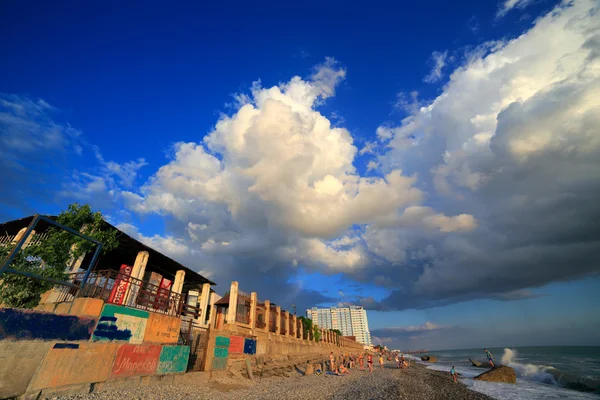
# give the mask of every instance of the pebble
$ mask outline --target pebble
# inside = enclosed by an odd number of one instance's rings
[[[278,400],[282,399],[291,400],[340,400],[353,399],[357,400],[392,399],[423,400],[427,399],[492,400],[488,396],[472,391],[462,384],[453,382],[449,374],[430,370],[421,365],[414,365],[406,370],[398,370],[393,363],[387,363],[384,369],[377,368],[371,373],[357,369],[351,370],[349,375],[340,376],[324,375],[305,376],[295,371],[290,378],[275,377],[256,378],[252,381],[243,378],[222,376],[212,380],[208,384],[196,385],[158,385],[64,397],[60,399],[77,400],[154,400],[165,399],[176,400],[180,399],[209,400]]]

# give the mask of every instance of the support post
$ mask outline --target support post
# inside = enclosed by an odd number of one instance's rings
[[[281,308],[280,306],[276,306],[276,331],[277,335],[280,335],[281,331]]]
[[[269,300],[265,300],[264,305],[265,303],[265,331],[268,332],[269,332],[270,326],[270,302]]]
[[[138,294],[141,288],[141,282],[143,278],[149,257],[149,253],[146,251],[140,251],[136,256],[130,277],[134,279],[132,283],[133,284],[129,284],[125,298],[127,299],[127,305],[132,306],[134,305],[137,299]]]
[[[285,336],[290,336],[289,321],[290,316],[289,312],[285,312]]]
[[[207,313],[208,306],[211,293],[210,292],[210,284],[208,283],[204,283],[206,284],[203,284],[199,305],[200,309],[200,323],[203,327],[204,326],[206,325]]]
[[[185,276],[185,271],[183,270],[178,270],[176,274],[174,283],[173,284],[173,291],[176,293],[181,294],[184,282]]]
[[[298,337],[297,332],[297,318],[295,314],[292,318],[293,322],[293,337],[296,338]]]
[[[226,322],[228,324],[235,324],[236,320],[237,309],[238,295],[238,281],[233,281],[230,286],[229,301],[229,305]]]
[[[251,329],[255,329],[256,325],[257,297],[257,293],[255,292],[251,292],[250,311],[250,327]]]

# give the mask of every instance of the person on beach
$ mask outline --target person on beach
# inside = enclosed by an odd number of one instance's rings
[[[382,370],[384,367],[384,360],[383,355],[380,355],[379,360],[379,362]]]
[[[360,370],[364,370],[364,355],[361,353],[359,356],[359,366]]]
[[[331,371],[335,371],[335,357],[333,352],[331,352],[329,356],[330,365],[330,369]]]
[[[486,355],[491,366],[494,368],[495,366],[493,362],[492,354],[489,352],[487,348],[485,349],[484,350]]]
[[[339,370],[335,372],[339,372],[339,375],[345,374],[349,374],[349,370],[342,364],[341,365],[340,363]]]
[[[402,353],[400,361],[401,367],[402,368],[404,369],[408,368],[408,363],[405,359],[404,355]]]
[[[452,366],[450,373],[455,383],[457,383],[457,374],[455,370],[455,366]]]
[[[397,366],[397,368],[400,369],[400,359],[397,353],[396,352],[395,359]]]
[[[373,358],[372,354],[369,354],[368,357],[367,361],[368,365],[369,372],[372,373],[373,371]]]

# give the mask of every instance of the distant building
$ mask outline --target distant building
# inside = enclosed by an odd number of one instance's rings
[[[343,336],[354,336],[357,341],[367,346],[371,346],[371,340],[366,311],[362,306],[351,306],[347,308],[339,308],[335,307],[327,308],[320,308],[314,307],[306,312],[308,318],[309,318],[320,327],[330,329],[337,329],[341,331]]]

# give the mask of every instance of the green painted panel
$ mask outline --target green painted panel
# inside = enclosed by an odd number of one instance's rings
[[[228,359],[226,358],[214,358],[213,361],[212,370],[225,370],[227,367],[227,363]]]
[[[216,338],[215,345],[218,347],[229,347],[230,345],[230,340],[228,337],[218,336]]]
[[[228,349],[224,348],[220,348],[216,347],[214,350],[214,356],[217,358],[227,358],[228,356]]]
[[[163,346],[160,355],[158,367],[156,373],[158,374],[181,373],[186,372],[190,350],[190,346]]]

